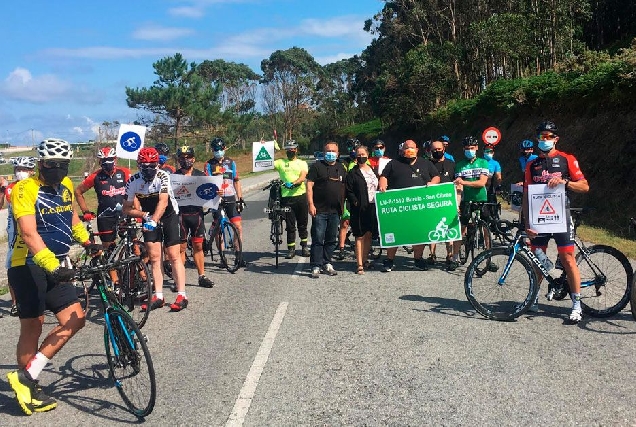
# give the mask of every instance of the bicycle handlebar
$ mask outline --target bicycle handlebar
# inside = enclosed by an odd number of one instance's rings
[[[103,272],[107,272],[117,268],[117,267],[135,262],[140,260],[140,256],[136,255],[127,258],[116,260],[112,262],[108,263],[104,263],[97,265],[84,265],[76,267],[76,272],[75,277],[80,280],[88,278],[98,273]],[[93,258],[96,260],[98,258]]]

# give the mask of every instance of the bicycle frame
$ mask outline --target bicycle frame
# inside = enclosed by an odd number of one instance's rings
[[[263,189],[263,191],[270,190],[270,198],[268,202],[268,207],[264,208],[264,212],[270,215],[271,222],[270,233],[270,239],[275,247],[275,263],[277,269],[278,267],[279,249],[282,242],[282,236],[283,232],[282,227],[282,222],[285,218],[285,214],[290,211],[290,207],[281,207],[281,195],[280,188],[282,184],[281,180],[276,179]],[[275,195],[274,200],[270,199],[273,192]]]

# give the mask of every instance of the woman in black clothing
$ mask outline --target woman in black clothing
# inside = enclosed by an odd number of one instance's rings
[[[350,204],[350,225],[352,232],[356,239],[356,245],[355,249],[357,265],[357,274],[364,274],[364,267],[367,266],[367,258],[371,243],[372,236],[378,232],[375,204],[375,195],[378,185],[378,177],[368,162],[368,150],[365,146],[361,146],[356,149],[356,165],[347,175],[345,181],[346,197]]]

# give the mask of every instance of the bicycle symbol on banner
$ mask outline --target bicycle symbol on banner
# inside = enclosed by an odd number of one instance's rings
[[[443,217],[437,225],[435,229],[429,232],[428,237],[431,242],[436,242],[450,240],[454,240],[458,238],[460,233],[455,229],[449,229],[449,227],[446,223],[446,217]]]

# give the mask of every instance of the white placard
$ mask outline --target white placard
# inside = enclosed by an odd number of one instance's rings
[[[177,174],[170,174],[170,181],[174,196],[179,206],[200,206],[206,209],[217,209],[220,201],[218,194],[218,190],[222,188],[223,179],[222,175],[210,176],[189,176]]]
[[[516,212],[520,212],[522,207],[523,191],[523,186],[516,184],[511,184],[510,191],[510,199],[511,209]]]
[[[144,142],[146,130],[146,126],[122,124],[119,129],[118,140],[116,148],[116,154],[118,158],[131,159],[136,160],[139,150],[144,146]]]
[[[256,172],[274,169],[274,159],[275,141],[261,141],[259,142],[253,142],[253,172]]]
[[[528,186],[528,196],[530,223],[530,228],[540,233],[561,233],[567,231],[566,212],[566,198],[565,185],[561,184],[553,188],[548,188],[547,184],[534,184]]]

